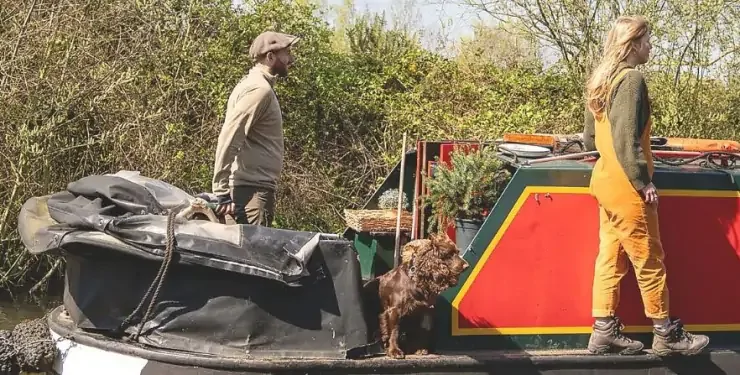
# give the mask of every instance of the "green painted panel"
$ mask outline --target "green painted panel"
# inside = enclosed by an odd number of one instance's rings
[[[375,236],[377,252],[376,251],[377,256],[374,270],[376,276],[384,273],[393,268],[394,262],[395,234],[391,235],[379,235]]]
[[[373,239],[369,234],[354,232],[353,230],[354,238],[354,246],[359,256],[359,260],[362,279],[370,279],[373,275],[373,266],[375,255],[375,244]]]
[[[359,256],[360,265],[362,278],[367,280],[386,272],[393,267],[393,262],[395,239],[395,234],[374,234],[363,232],[359,232],[351,231],[354,235],[354,246]]]

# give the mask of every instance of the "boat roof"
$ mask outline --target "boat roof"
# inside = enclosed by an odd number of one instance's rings
[[[740,175],[740,151],[740,142],[728,140],[708,140],[688,138],[667,138],[655,137],[655,143],[651,146],[654,156],[654,163],[656,171],[667,171],[679,173],[728,174],[735,176]],[[497,157],[516,168],[585,170],[590,171],[593,167],[598,157],[598,152],[579,152],[571,151],[571,153],[553,152],[554,147],[543,147],[534,143],[516,139],[508,142],[504,139],[499,139],[487,141],[456,139],[434,140],[423,140],[419,142],[436,145],[451,144],[459,145],[474,144],[497,147]],[[498,146],[509,146],[513,144],[526,148],[530,147],[536,150],[549,150],[549,152],[535,151],[541,153],[536,157],[532,157],[525,153],[514,155],[514,151],[508,152]],[[560,145],[572,143],[572,138],[545,134],[537,135],[521,135],[525,137],[554,137]],[[702,152],[692,151],[679,151],[682,147],[673,148],[669,147],[686,144],[693,145],[707,143],[704,149],[694,147],[693,150],[702,150]]]
[[[558,159],[543,161],[539,158],[516,157],[500,153],[496,156],[501,160],[506,162],[517,168],[545,169],[549,170],[558,169],[579,170],[590,171],[598,158],[591,156],[570,159]],[[702,157],[689,163],[676,165],[682,160],[677,158],[669,159],[671,164],[664,163],[657,157],[654,162],[656,171],[665,171],[686,173],[690,173],[729,174],[740,177],[740,166],[736,165],[733,160],[729,160],[728,166],[723,168],[719,165],[703,166],[707,161],[706,157]],[[564,155],[553,155],[550,157],[558,157]],[[720,163],[719,159],[715,158],[715,162]],[[683,160],[689,160],[685,157]]]

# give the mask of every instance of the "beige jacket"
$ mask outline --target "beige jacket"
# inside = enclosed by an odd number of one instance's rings
[[[257,65],[236,85],[228,100],[224,123],[219,136],[215,157],[214,172],[212,183],[212,192],[217,195],[229,193],[234,186],[251,186],[275,189],[283,166],[284,145],[282,112],[273,88],[276,77],[269,74],[266,67]]]

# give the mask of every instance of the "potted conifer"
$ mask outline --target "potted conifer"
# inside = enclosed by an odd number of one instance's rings
[[[459,148],[452,152],[449,166],[438,162],[433,174],[427,181],[428,194],[424,203],[432,207],[432,225],[438,225],[442,231],[454,220],[456,231],[456,245],[464,250],[470,243],[511,178],[509,171],[504,168],[504,163],[494,155],[494,148],[481,146],[476,150],[467,150],[463,148]]]

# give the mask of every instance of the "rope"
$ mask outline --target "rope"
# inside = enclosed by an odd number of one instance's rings
[[[703,167],[719,169],[735,169],[737,159],[740,158],[739,154],[720,151],[713,151],[711,152],[706,152],[688,159],[680,159],[677,161],[671,161],[655,156],[654,159],[668,165],[677,166],[689,164],[700,159],[706,159],[699,164]],[[713,159],[722,155],[730,157],[727,165],[716,164]],[[711,162],[714,166],[708,166]]]
[[[559,151],[558,154],[565,154],[565,150],[566,151],[570,148],[575,145],[578,145],[580,150],[578,151],[580,152],[584,152],[586,151],[585,146],[583,142],[577,139],[573,139],[564,144]]]
[[[676,166],[686,165],[701,159],[704,159],[699,162],[699,167],[711,169],[718,171],[723,172],[728,174],[733,184],[735,183],[734,176],[730,171],[736,169],[737,169],[737,162],[740,158],[740,154],[721,151],[713,151],[711,152],[706,152],[688,159],[680,159],[676,161],[672,161],[658,157],[654,155],[655,160],[667,165]]]
[[[168,271],[175,247],[175,236],[174,229],[175,225],[176,211],[169,211],[167,219],[166,239],[166,243],[164,259],[156,276],[150,285],[147,291],[137,307],[120,325],[119,330],[123,331],[126,327],[130,325],[135,317],[140,314],[142,307],[154,290],[153,296],[135,334],[130,335],[131,340],[136,341],[142,332],[143,326],[148,319],[158,298],[160,292]]]

